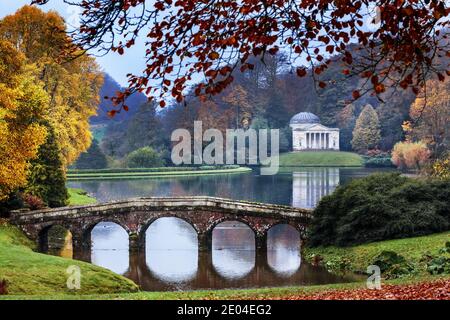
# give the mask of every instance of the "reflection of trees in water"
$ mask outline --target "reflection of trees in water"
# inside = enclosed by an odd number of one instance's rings
[[[285,248],[289,250],[300,250],[300,235],[298,231],[294,227],[284,224],[279,224],[281,225],[276,225],[269,229],[267,237],[267,246],[269,250],[273,250],[279,248]]]
[[[76,182],[69,182],[69,186],[83,188],[100,201],[108,201],[134,197],[155,196],[181,196],[200,195],[221,197],[278,204],[293,205],[299,207],[314,207],[323,195],[328,194],[339,184],[345,183],[354,178],[364,176],[381,169],[359,168],[295,168],[287,170],[282,168],[278,174],[271,176],[260,176],[257,169],[253,173],[178,177],[149,179],[88,181]]]
[[[212,235],[212,246],[213,250],[231,249],[234,250],[255,250],[255,236],[253,231],[245,224],[241,222],[235,221],[227,221],[219,224],[214,228]]]
[[[49,228],[47,232],[47,242],[44,246],[43,250],[50,254],[64,257],[68,258],[72,258],[73,253],[72,242],[72,236],[71,232],[62,226],[58,225],[54,225]]]
[[[82,188],[91,193],[100,201],[106,201],[145,196],[181,196],[198,195],[213,196],[245,200],[284,204],[290,204],[290,182],[286,183],[286,176],[258,176],[255,174],[228,174],[224,175],[216,175],[147,179],[124,180],[85,181],[81,182],[69,182],[70,186]]]

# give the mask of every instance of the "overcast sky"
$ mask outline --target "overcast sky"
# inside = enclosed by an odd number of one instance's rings
[[[108,73],[123,86],[127,85],[126,73],[140,74],[145,66],[145,62],[144,58],[145,50],[143,44],[138,43],[132,48],[127,50],[127,53],[123,56],[121,56],[116,53],[111,52],[105,56],[96,58],[98,62],[104,71]],[[61,15],[63,16],[68,24],[72,24],[76,21],[77,9],[64,4],[62,0],[52,0],[49,4],[39,7],[45,11],[56,10]],[[0,0],[0,18],[14,13],[18,9],[26,4],[30,4],[32,0]]]

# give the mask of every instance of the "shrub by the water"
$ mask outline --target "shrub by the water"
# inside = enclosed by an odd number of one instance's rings
[[[430,256],[427,265],[427,271],[431,274],[450,274],[450,241],[447,241],[444,248],[442,248],[439,252],[439,256],[434,257]]]
[[[378,255],[376,256],[372,262],[372,265],[378,266],[383,274],[385,278],[396,278],[403,275],[410,274],[414,269],[414,267],[408,263],[406,259],[401,255],[395,252],[391,251],[383,251]]]
[[[24,195],[23,196],[23,201],[26,206],[27,207],[32,210],[37,210],[41,209],[45,207],[45,203],[44,202],[40,197],[30,194],[26,194]]]
[[[127,166],[130,168],[143,168],[160,167],[164,166],[164,162],[159,153],[150,147],[144,147],[131,152],[127,157]]]
[[[364,159],[364,163],[365,167],[394,167],[394,165],[391,159],[391,157],[368,157]]]
[[[449,230],[450,226],[450,180],[420,180],[403,177],[396,173],[379,173],[364,178],[352,180],[348,185],[339,186],[332,194],[322,198],[314,212],[314,217],[309,232],[309,245],[313,246],[328,245],[344,246],[384,240],[424,235]]]

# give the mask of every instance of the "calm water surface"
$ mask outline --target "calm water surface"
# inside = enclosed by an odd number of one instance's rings
[[[253,232],[244,224],[235,221],[221,223],[213,231],[213,251],[208,253],[198,251],[197,236],[192,226],[180,219],[174,218],[160,218],[149,226],[146,235],[146,252],[138,254],[128,254],[128,234],[119,226],[110,222],[99,223],[92,231],[93,246],[91,251],[85,253],[83,259],[129,277],[137,283],[145,290],[174,290],[234,288],[321,284],[351,281],[357,279],[354,275],[342,276],[333,275],[321,268],[312,266],[301,261],[299,235],[291,226],[281,225],[273,227],[268,234],[268,249],[267,253],[255,251],[255,241]],[[322,197],[332,192],[339,184],[343,184],[354,178],[365,176],[375,171],[370,169],[328,168],[286,169],[274,176],[260,176],[256,171],[246,174],[201,176],[155,179],[90,181],[70,182],[69,187],[82,188],[101,202],[144,196],[177,196],[204,195],[277,204],[291,205],[296,207],[313,208]]]

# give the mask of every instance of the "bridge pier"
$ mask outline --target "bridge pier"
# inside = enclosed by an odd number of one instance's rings
[[[143,236],[135,232],[133,232],[129,234],[129,251],[132,252],[145,252],[145,235]]]
[[[198,239],[198,250],[201,251],[212,251],[212,233],[208,232],[201,232],[203,233],[198,233],[197,237]]]
[[[264,233],[256,233],[255,238],[255,242],[256,250],[260,252],[267,252],[267,234],[266,232]]]

